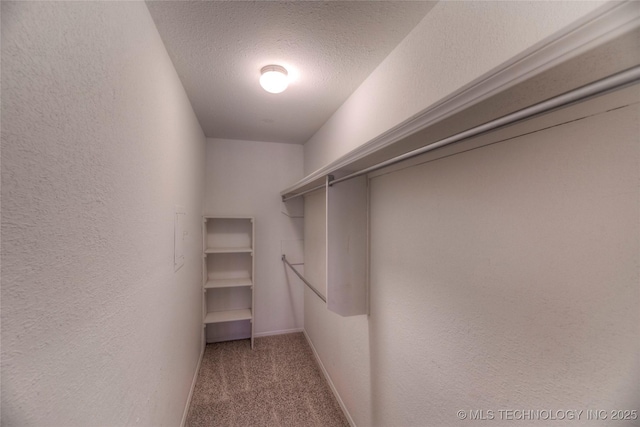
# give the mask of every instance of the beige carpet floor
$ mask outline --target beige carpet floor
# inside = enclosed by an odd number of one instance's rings
[[[288,427],[309,426],[328,427],[349,425],[316,362],[311,349],[302,333],[256,338],[253,351],[248,340],[240,340],[207,345],[198,376],[187,420],[188,427],[215,426],[261,426]]]

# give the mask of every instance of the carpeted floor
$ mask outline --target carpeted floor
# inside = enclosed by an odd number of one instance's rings
[[[349,425],[319,368],[308,344],[302,333],[255,338],[255,345],[252,351],[249,340],[232,341],[207,345],[198,376],[187,420],[187,427],[213,426],[269,426],[288,427],[309,426],[328,427]]]

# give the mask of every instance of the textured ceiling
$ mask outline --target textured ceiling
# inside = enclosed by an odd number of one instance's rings
[[[205,134],[210,137],[295,143],[305,143],[359,85],[428,12],[434,3],[422,1],[306,1],[286,2],[264,1],[251,2],[239,1],[148,1],[147,5],[181,79]],[[259,85],[260,68],[271,63],[285,66],[293,80],[286,91],[276,95],[265,92]]]

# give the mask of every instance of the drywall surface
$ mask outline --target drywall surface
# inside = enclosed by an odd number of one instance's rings
[[[470,417],[492,417],[491,425],[637,425],[637,421],[612,420],[611,409],[637,410],[640,399],[640,315],[638,311],[640,268],[640,171],[639,108],[635,104],[430,162],[376,176],[370,183],[370,315],[343,319],[330,312],[312,294],[305,297],[305,328],[350,414],[357,426],[463,426],[479,424]],[[554,411],[572,411],[572,418],[527,420],[509,410]],[[607,410],[607,420],[588,421],[588,410]],[[463,421],[457,411],[465,411]]]
[[[205,138],[144,3],[136,2],[2,2],[2,276],[1,280],[2,358],[2,426],[175,426],[180,424],[201,348],[201,220],[204,179]],[[186,213],[183,267],[174,273],[174,206],[181,205]]]
[[[327,305],[311,290],[305,286],[304,297],[304,328],[326,370],[349,413],[352,420],[357,420],[357,425],[365,426],[370,425],[370,405],[371,375],[369,357],[368,316],[343,317],[327,309]],[[304,242],[305,276],[325,297],[327,288],[326,253],[326,190],[322,189],[305,195]]]
[[[286,214],[279,195],[280,190],[288,184],[301,178],[303,149],[300,145],[264,142],[215,139],[207,139],[206,160],[206,182],[205,211],[208,216],[253,216],[255,221],[254,335],[266,335],[303,329],[303,294],[301,282],[285,273],[285,266],[281,260],[282,248],[302,239],[303,217],[292,218]]]
[[[304,257],[312,262],[305,263],[305,276],[318,291],[326,298],[327,294],[327,287],[326,285],[327,273],[326,265],[327,261],[326,244],[327,240],[326,223],[326,191],[321,189],[308,194],[304,196],[304,210],[305,214],[304,225]]]
[[[562,1],[545,2],[457,1],[438,2],[426,16],[353,93],[322,127],[305,144],[305,176],[315,171],[441,100],[453,92],[600,6],[604,2]]]

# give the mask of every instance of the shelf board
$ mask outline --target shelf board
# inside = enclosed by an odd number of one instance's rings
[[[225,248],[206,248],[205,250],[205,254],[224,253],[249,253],[253,252],[252,248],[250,247],[227,247]]]
[[[238,310],[234,310],[211,312],[207,313],[204,322],[205,324],[220,323],[243,320],[252,320],[252,314],[251,309],[240,309]]]
[[[309,174],[292,186],[281,191],[281,195],[287,197],[323,184],[326,176],[362,170],[435,142],[440,138],[447,137],[522,109],[574,89],[578,86],[615,74],[638,62],[630,57],[632,49],[625,49],[628,34],[618,29],[631,22],[629,16],[637,17],[637,1],[601,8],[578,26],[568,26],[556,32],[543,42],[530,47],[488,72],[481,75],[400,123],[369,139],[337,159]],[[468,146],[457,144],[450,148],[438,151],[439,155],[451,155]],[[563,78],[567,71],[580,72],[580,80]],[[590,64],[605,64],[600,67],[586,67],[582,65],[587,58]],[[575,46],[583,46],[578,54]],[[637,35],[637,25],[632,32]],[[525,90],[534,87],[540,90]]]
[[[253,286],[251,278],[237,278],[233,279],[213,279],[207,281],[204,287],[206,289],[222,288],[241,287],[249,287]]]
[[[206,219],[212,219],[217,220],[215,219],[222,220],[251,220],[255,219],[253,217],[243,216],[216,216],[204,215],[203,218]]]

